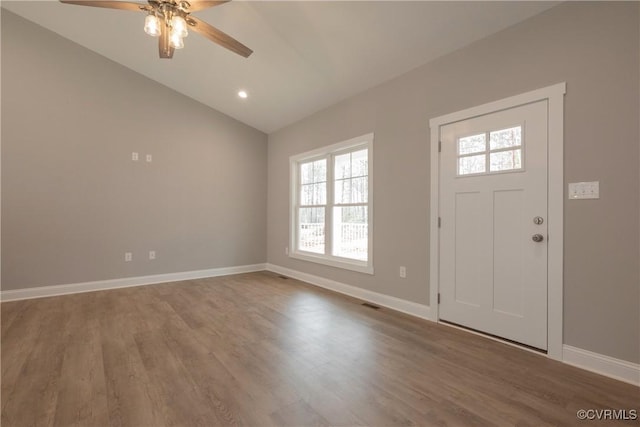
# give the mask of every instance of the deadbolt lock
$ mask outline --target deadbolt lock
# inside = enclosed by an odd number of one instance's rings
[[[533,220],[534,224],[539,225],[543,224],[544,223],[544,219],[542,217],[538,216],[535,216]]]

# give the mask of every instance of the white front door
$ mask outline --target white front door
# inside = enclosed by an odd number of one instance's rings
[[[547,208],[548,128],[547,117],[548,101],[545,100],[441,126],[440,189],[440,319],[541,349],[547,350]]]

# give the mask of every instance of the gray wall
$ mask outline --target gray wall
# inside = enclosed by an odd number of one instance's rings
[[[600,180],[600,200],[565,201],[565,318],[564,343],[622,359],[640,363],[639,195],[639,22],[638,3],[579,3],[569,2],[338,104],[269,136],[268,262],[424,304],[429,304],[428,264],[429,220],[429,118],[564,81],[568,82],[565,103],[565,182]],[[288,156],[375,131],[374,154],[374,277],[288,258],[283,251],[288,244]],[[398,278],[398,266],[407,265],[407,279]]]
[[[261,263],[266,261],[266,135],[196,102],[7,11],[2,12],[2,290]],[[134,252],[134,262],[124,263],[124,251]],[[158,252],[156,261],[148,261],[149,249]],[[141,161],[131,162],[132,151],[140,152]],[[147,152],[153,156],[152,164],[143,161]]]

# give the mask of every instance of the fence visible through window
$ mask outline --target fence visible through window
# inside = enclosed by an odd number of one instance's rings
[[[321,254],[324,253],[325,238],[324,223],[300,223],[299,232],[299,246],[300,250]]]
[[[335,255],[343,257],[361,260],[366,260],[368,252],[368,226],[366,223],[362,224],[354,223],[343,223],[336,228],[339,235],[335,245]]]

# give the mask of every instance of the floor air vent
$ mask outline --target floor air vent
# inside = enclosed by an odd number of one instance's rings
[[[380,306],[375,305],[371,303],[365,302],[361,304],[362,305],[369,308],[377,310],[380,309]]]

